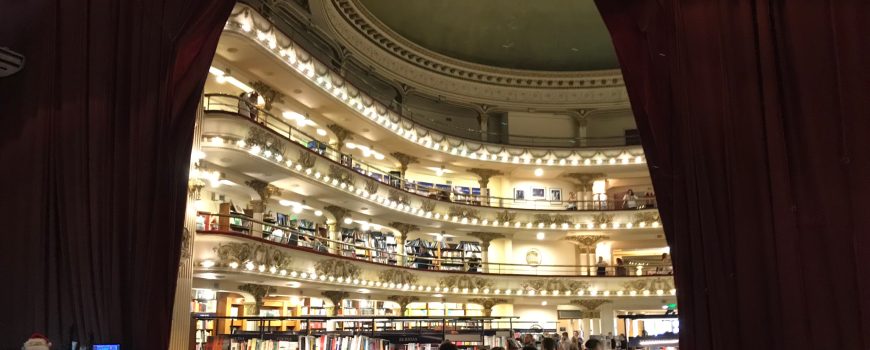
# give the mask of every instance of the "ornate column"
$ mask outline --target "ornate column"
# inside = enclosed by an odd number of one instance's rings
[[[489,255],[488,251],[492,240],[501,238],[505,238],[505,235],[500,233],[486,232],[470,232],[469,236],[477,238],[481,240],[481,244],[482,262],[483,272],[489,272]]]
[[[400,309],[399,316],[406,316],[406,312],[407,306],[411,303],[416,302],[420,300],[418,296],[396,295],[390,295],[387,299],[391,301],[395,302],[399,305]]]
[[[401,174],[403,181],[405,178],[405,174],[407,170],[409,164],[418,163],[418,158],[404,153],[398,152],[393,152],[389,154],[400,162],[400,168]]]
[[[190,346],[191,322],[192,274],[194,266],[193,246],[196,238],[196,201],[203,185],[195,183],[189,183],[188,200],[186,206],[186,212],[183,231],[181,252],[173,306],[169,350],[187,350]],[[203,105],[201,100],[197,107],[192,149],[192,155],[201,152]],[[191,168],[196,167],[195,159],[191,159]]]
[[[592,202],[591,204],[592,194],[591,192],[593,181],[606,178],[606,175],[602,173],[570,173],[562,176],[571,179],[576,180],[580,182],[577,195],[578,202],[578,210],[583,209],[592,209]]]
[[[336,241],[340,241],[340,231],[345,217],[350,217],[350,210],[345,208],[333,205],[329,205],[323,208],[328,212],[333,215],[335,222],[331,224],[328,223],[329,230],[328,233],[330,241],[328,245],[329,249],[335,254],[339,254],[341,250]]]
[[[271,111],[273,103],[284,103],[283,99],[284,95],[269,85],[261,81],[250,82],[251,87],[262,97],[265,103],[263,108],[267,111]]]
[[[406,266],[407,261],[404,258],[405,253],[404,246],[404,242],[407,237],[408,233],[421,229],[416,225],[399,222],[391,222],[387,225],[397,230],[401,233],[401,236],[396,238],[397,250],[397,255],[396,260],[398,266]]]
[[[476,175],[480,178],[478,181],[482,192],[483,202],[485,205],[489,205],[490,192],[487,186],[491,177],[503,175],[501,171],[496,170],[475,168],[470,168],[472,169],[467,169],[468,172]]]
[[[335,124],[328,124],[326,127],[334,133],[337,139],[337,143],[336,148],[341,152],[343,148],[346,144],[346,141],[353,139],[354,133],[347,129],[339,125]]]
[[[567,236],[565,239],[577,245],[581,251],[581,264],[586,266],[586,275],[593,275],[591,266],[595,264],[595,259],[594,255],[595,251],[595,245],[600,241],[609,239],[609,236],[601,235],[580,235],[576,236]],[[586,259],[583,259],[584,255]]]
[[[509,302],[507,299],[493,298],[475,298],[467,300],[471,303],[474,303],[483,306],[484,316],[489,317],[492,315],[492,308],[496,305],[501,304],[505,304]]]
[[[602,325],[601,321],[602,315],[602,311],[598,309],[600,308],[604,309],[603,305],[607,305],[611,313],[613,313],[612,300],[602,299],[583,299],[579,300],[570,300],[571,304],[580,306],[586,309],[582,314],[582,323],[586,329],[586,340],[594,334],[607,334],[602,332]],[[613,315],[611,315],[610,320],[613,321]],[[613,327],[611,327],[609,331],[613,332]],[[598,319],[598,323],[594,321]]]
[[[249,284],[238,285],[239,290],[246,292],[250,294],[255,298],[255,302],[253,308],[249,313],[246,307],[246,316],[254,316],[259,315],[260,310],[263,305],[263,299],[270,294],[277,292],[276,287],[257,284]]]
[[[331,316],[336,316],[340,313],[337,312],[341,309],[341,301],[349,296],[349,292],[339,291],[325,291],[320,294],[332,302],[333,306],[332,312],[330,312]]]
[[[258,180],[250,180],[245,182],[245,184],[255,190],[258,194],[260,198],[259,200],[252,200],[250,203],[253,213],[253,219],[262,222],[264,213],[266,212],[268,200],[275,195],[281,195],[281,190],[277,187],[268,183]],[[251,235],[253,236],[258,230],[262,235],[263,229],[263,225],[254,223],[252,226],[252,230]]]

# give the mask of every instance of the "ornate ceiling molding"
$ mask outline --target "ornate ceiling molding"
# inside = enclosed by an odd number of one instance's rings
[[[482,65],[459,60],[428,50],[405,39],[382,23],[365,9],[357,0],[323,0],[320,7],[315,6],[314,11],[320,12],[326,23],[337,34],[336,39],[353,51],[356,58],[385,76],[435,96],[443,96],[454,100],[498,106],[550,108],[570,108],[595,106],[614,107],[628,105],[628,99],[621,73],[618,69],[580,72],[552,72],[511,69]]]

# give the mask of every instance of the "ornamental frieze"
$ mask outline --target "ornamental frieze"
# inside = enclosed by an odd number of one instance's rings
[[[477,288],[480,289],[492,287],[493,283],[491,280],[474,276],[449,276],[440,278],[438,283],[440,287],[464,289],[466,288],[471,289]]]
[[[257,243],[241,243],[232,242],[228,243],[223,243],[214,248],[219,260],[217,264],[221,266],[242,266],[249,263],[256,267],[263,266],[270,269],[273,267],[278,270],[288,270],[292,268],[292,257],[288,253],[269,245]]]
[[[591,285],[587,282],[583,281],[569,280],[562,278],[549,278],[545,279],[540,279],[530,280],[522,284],[522,288],[526,290],[533,290],[537,292],[545,291],[572,292],[588,289]]]
[[[319,275],[327,275],[336,277],[353,278],[358,278],[361,272],[361,268],[357,264],[341,259],[324,259],[326,260],[321,260],[315,263],[315,272]]]
[[[387,269],[385,270],[381,270],[378,274],[380,281],[386,283],[394,283],[398,285],[412,284],[416,282],[418,278],[415,274],[405,270],[399,269]]]

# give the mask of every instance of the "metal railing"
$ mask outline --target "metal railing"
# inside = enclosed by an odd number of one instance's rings
[[[276,133],[285,139],[302,146],[323,157],[365,176],[377,179],[383,183],[410,193],[440,201],[477,206],[501,208],[543,210],[570,210],[593,211],[649,209],[658,207],[654,196],[643,196],[630,200],[617,199],[595,200],[572,200],[568,194],[562,194],[570,199],[544,199],[547,189],[541,188],[541,193],[527,193],[527,199],[501,197],[470,193],[471,188],[463,186],[453,186],[437,184],[425,184],[402,177],[362,161],[350,154],[342,152],[295,127],[285,120],[246,102],[237,96],[221,94],[206,94],[204,100],[204,109],[208,112],[223,112],[249,120]]]
[[[395,247],[403,252],[375,248],[320,236],[313,232],[293,226],[279,225],[256,220],[243,215],[232,214],[228,215],[199,212],[197,222],[196,233],[241,235],[269,241],[277,245],[379,264],[433,271],[501,274],[510,275],[555,275],[578,276],[617,277],[661,275],[672,275],[672,266],[667,264],[583,265],[563,264],[559,265],[523,264],[483,261],[480,252],[471,253],[448,248],[445,242],[429,242],[436,248],[420,249],[411,254],[404,252],[407,248],[403,245]],[[369,237],[366,242],[373,243]],[[438,250],[439,245],[446,247]]]

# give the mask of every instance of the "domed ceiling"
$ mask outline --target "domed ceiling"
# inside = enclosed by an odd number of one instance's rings
[[[359,0],[369,12],[392,30],[416,44],[443,55],[470,62],[506,68],[547,71],[581,71],[619,68],[609,34],[592,0],[436,0],[418,1],[396,0]]]

